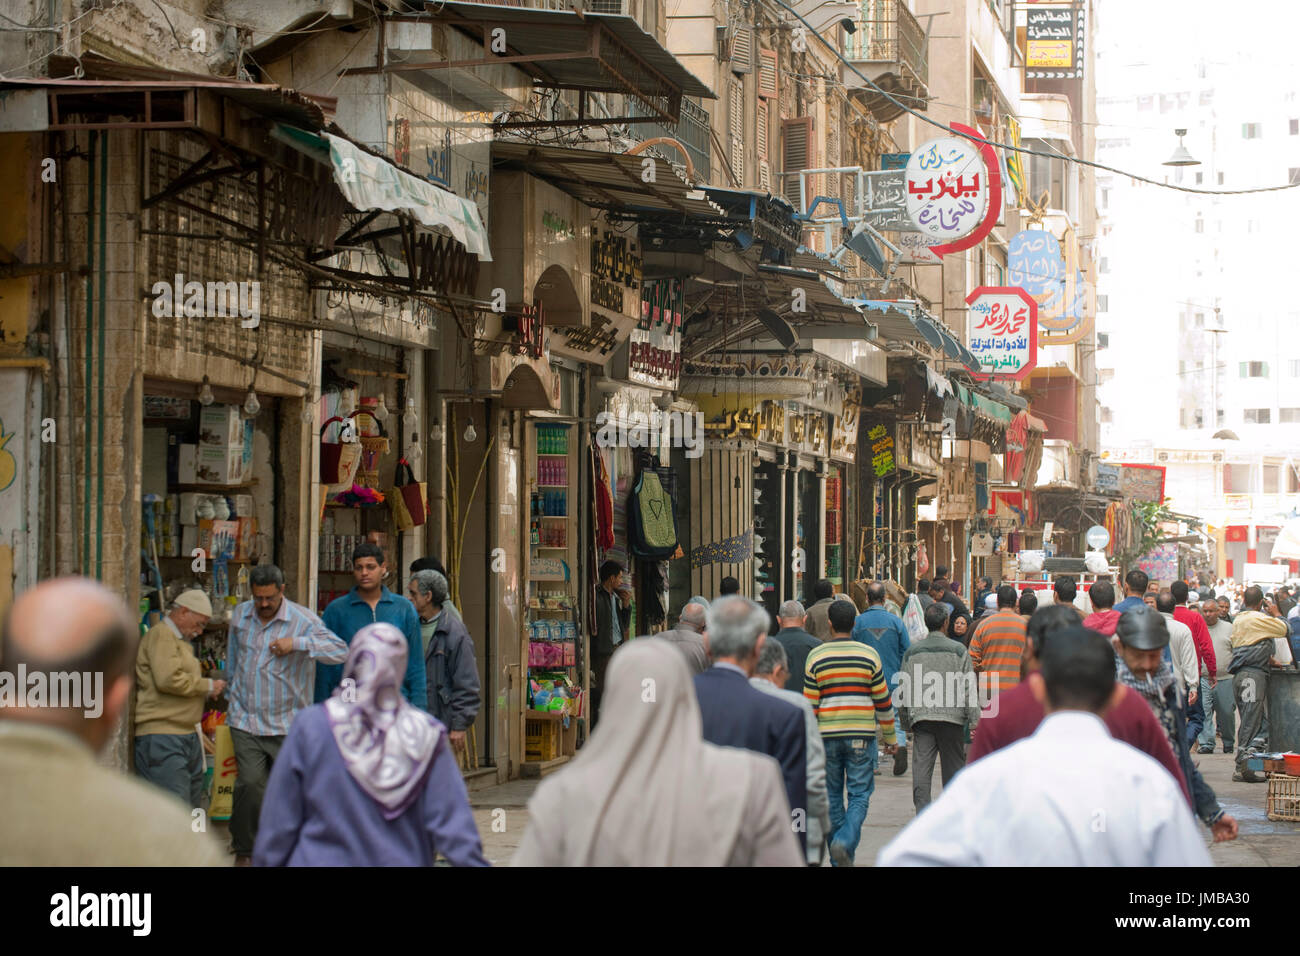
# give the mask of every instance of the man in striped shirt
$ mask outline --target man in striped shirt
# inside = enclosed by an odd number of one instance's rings
[[[836,601],[827,609],[832,639],[810,650],[805,667],[804,693],[813,706],[826,750],[826,781],[829,800],[830,850],[834,866],[852,865],[874,787],[874,772],[877,756],[877,735],[883,736],[883,750],[890,755],[896,751],[895,715],[879,655],[874,649],[852,638],[856,607],[847,602]]]
[[[975,629],[969,647],[969,654],[975,672],[991,675],[987,678],[990,695],[1011,689],[1020,683],[1022,667],[1028,642],[1027,621],[1017,610],[1017,594],[1014,588],[1003,584],[997,591],[997,612],[991,615],[984,615]]]
[[[239,770],[235,785],[230,828],[237,866],[251,861],[263,796],[270,771],[295,715],[313,703],[315,661],[338,663],[346,659],[348,648],[342,638],[331,632],[313,612],[285,598],[283,573],[275,565],[258,565],[250,571],[253,600],[238,604],[231,613],[226,668],[230,678],[228,722]]]

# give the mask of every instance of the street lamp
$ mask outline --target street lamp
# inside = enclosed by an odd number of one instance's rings
[[[1200,161],[1193,158],[1184,146],[1182,141],[1187,132],[1187,129],[1176,129],[1175,132],[1179,139],[1179,143],[1171,158],[1162,164],[1166,166],[1177,167],[1200,165]]]

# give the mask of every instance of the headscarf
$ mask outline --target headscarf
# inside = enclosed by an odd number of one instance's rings
[[[972,635],[973,627],[973,620],[970,614],[961,612],[957,612],[949,616],[947,631],[949,637],[965,646],[969,646]],[[965,633],[961,635],[955,634],[954,622],[959,619],[964,619],[967,625]]]
[[[406,637],[392,624],[376,623],[363,627],[353,638],[345,665],[343,681],[325,705],[331,731],[348,771],[361,788],[380,805],[385,820],[397,818],[415,801],[427,777],[442,730],[436,719],[409,704],[400,693],[409,657]]]
[[[1162,658],[1158,670],[1143,679],[1139,679],[1128,667],[1121,654],[1116,653],[1116,670],[1117,680],[1138,692],[1150,707],[1164,730],[1176,756],[1179,752],[1180,743],[1177,738],[1175,718],[1166,696],[1168,689],[1175,681],[1175,676],[1169,663]]]
[[[650,637],[626,643],[610,659],[598,723],[590,739],[570,765],[542,782],[528,806],[534,825],[544,827],[546,844],[562,853],[563,865],[715,866],[727,864],[741,836],[747,795],[756,777],[758,755],[705,743],[696,691],[682,653],[666,640]]]

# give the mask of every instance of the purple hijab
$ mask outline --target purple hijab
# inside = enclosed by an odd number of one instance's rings
[[[408,645],[404,634],[388,623],[375,623],[358,630],[351,643],[341,684],[324,704],[332,733],[348,771],[365,792],[379,804],[386,821],[397,818],[414,802],[426,780],[442,732],[432,717],[407,703],[400,692],[407,664]]]

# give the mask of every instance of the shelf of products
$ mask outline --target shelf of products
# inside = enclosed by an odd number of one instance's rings
[[[825,531],[826,558],[823,570],[823,576],[834,585],[842,587],[844,578],[843,565],[843,482],[841,470],[833,466],[826,480]]]

